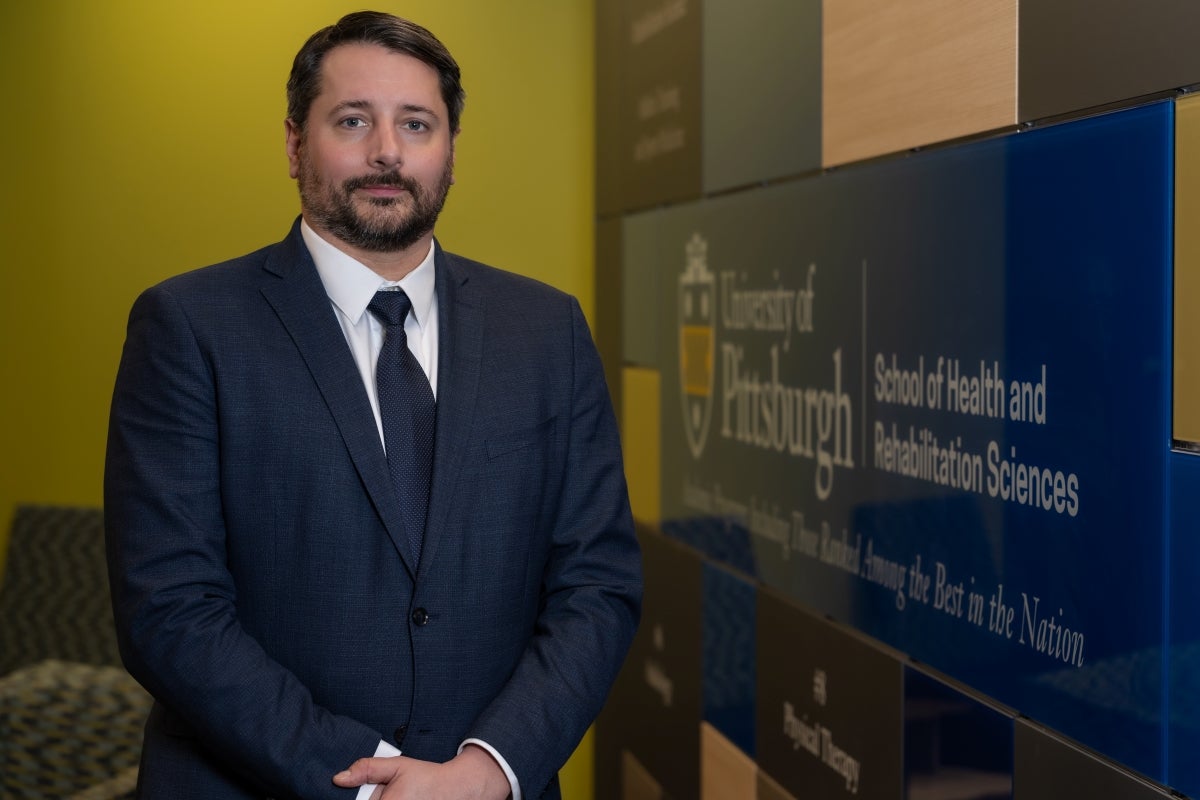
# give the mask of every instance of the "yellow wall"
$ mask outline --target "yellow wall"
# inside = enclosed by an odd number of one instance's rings
[[[309,33],[363,4],[330,0],[163,2],[159,0],[18,0],[0,3],[0,156],[0,377],[0,558],[15,502],[99,505],[108,403],[129,307],[139,290],[171,274],[249,251],[283,237],[298,208],[284,153],[284,87],[292,57]],[[438,235],[449,249],[543,279],[579,296],[589,314],[592,301],[593,3],[529,0],[502,3],[411,0],[377,7],[408,16],[434,30],[461,62],[468,99],[457,151],[457,178]],[[566,774],[570,798],[591,795],[582,782]]]
[[[1176,131],[1176,154],[1174,329],[1173,438],[1200,445],[1200,322],[1195,311],[1200,303],[1200,239],[1194,221],[1200,213],[1200,96],[1190,96],[1177,102]]]
[[[626,476],[633,516],[638,521],[653,525],[661,522],[661,440],[660,429],[661,377],[658,370],[640,367],[626,366],[622,376],[621,424]]]

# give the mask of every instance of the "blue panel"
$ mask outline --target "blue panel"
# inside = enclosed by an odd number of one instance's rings
[[[754,622],[756,617],[756,589],[752,583],[721,568],[705,563],[703,575],[703,718],[751,758],[755,756],[755,731],[756,631]]]
[[[919,670],[909,667],[905,673],[904,726],[905,798],[969,797],[973,800],[1011,800],[1013,787],[1014,726],[1012,718],[993,709]]]
[[[845,169],[822,176],[672,209],[655,226],[665,310],[662,321],[664,530],[824,613],[830,614],[1039,721],[1160,781],[1165,777],[1162,669],[1169,377],[1173,107],[1163,102],[1081,121]]]

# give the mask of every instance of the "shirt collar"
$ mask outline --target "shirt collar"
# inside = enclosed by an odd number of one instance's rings
[[[419,326],[424,326],[434,299],[434,266],[436,245],[432,243],[423,261],[400,281],[388,281],[360,262],[356,260],[322,238],[302,218],[301,234],[310,253],[329,298],[353,324],[357,325],[375,293],[381,289],[398,286],[404,290],[412,304],[412,312]]]

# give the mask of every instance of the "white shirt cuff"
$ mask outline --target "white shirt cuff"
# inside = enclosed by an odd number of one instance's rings
[[[460,746],[458,752],[461,752],[466,745],[473,744],[482,748],[489,753],[501,768],[509,782],[511,794],[511,800],[522,800],[521,790],[515,774],[505,759],[490,745],[480,739],[467,739]],[[401,751],[385,741],[381,740],[375,752],[373,757],[393,757],[402,755]],[[366,784],[360,787],[356,800],[368,800],[377,785],[373,784]]]
[[[509,782],[511,794],[510,800],[522,800],[521,790],[515,774],[505,759],[490,745],[480,739],[469,738],[461,744],[458,751],[460,754],[466,745],[472,744],[480,747],[489,753],[501,768]]]
[[[401,751],[387,742],[381,740],[374,754],[374,757],[392,757],[401,755]],[[368,800],[377,785],[375,784],[366,784],[361,786],[356,796],[356,800]]]

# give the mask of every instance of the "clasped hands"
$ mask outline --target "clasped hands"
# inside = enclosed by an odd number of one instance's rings
[[[371,800],[503,800],[511,795],[509,783],[500,767],[486,750],[468,743],[456,757],[445,763],[428,762],[403,756],[362,758],[356,761],[346,770],[334,776],[333,781],[338,787],[355,788],[368,784],[378,784],[371,796]]]

